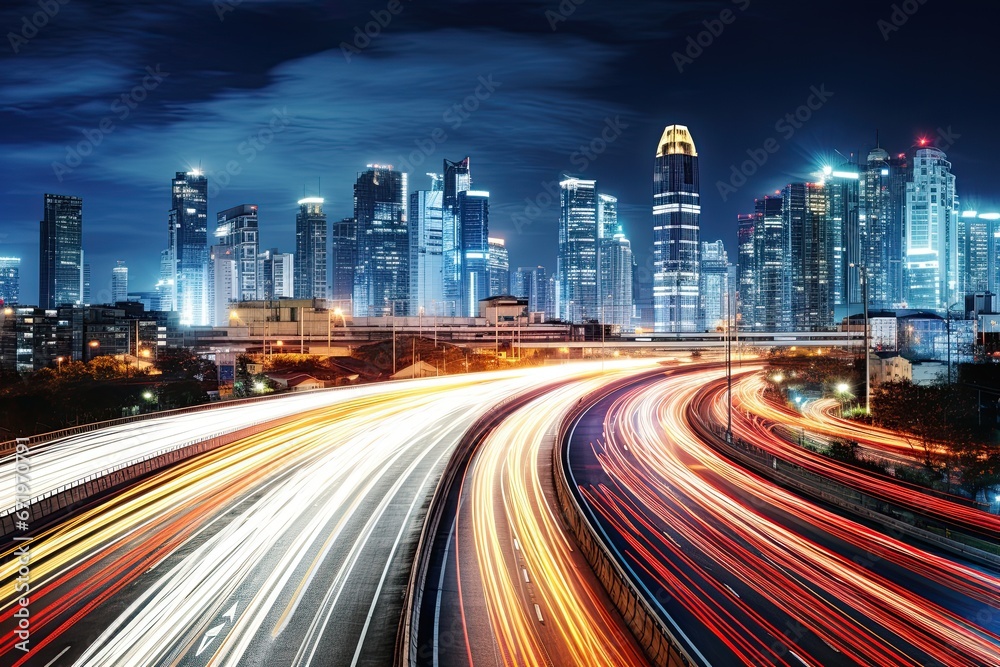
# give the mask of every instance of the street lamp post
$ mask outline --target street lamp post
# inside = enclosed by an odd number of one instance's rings
[[[862,281],[862,294],[864,319],[863,352],[865,359],[865,413],[870,415],[870,355],[869,332],[868,301],[868,287],[869,277],[867,265],[851,263],[850,267],[857,267]]]

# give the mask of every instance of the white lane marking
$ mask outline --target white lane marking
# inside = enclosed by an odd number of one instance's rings
[[[207,631],[196,653],[196,656],[200,656],[208,646],[220,633],[225,626],[225,622]]]
[[[517,539],[515,538],[513,542],[514,544],[514,548],[519,551],[520,551],[520,545]]]
[[[228,618],[232,623],[235,618],[236,612],[239,602],[238,603],[238,599],[229,610],[223,616],[223,618]]]
[[[736,598],[740,598],[740,597],[732,587],[727,584],[723,584]]]
[[[526,568],[522,568],[524,580],[525,580],[525,583],[530,583],[528,572]]]
[[[539,604],[535,603],[534,606],[538,620],[544,623],[544,621],[541,610]]]
[[[416,493],[405,516],[388,557],[369,609],[350,667],[355,667],[358,663],[376,606],[389,571],[394,563],[394,558],[399,545],[410,526],[410,521],[417,506],[424,498],[425,494]],[[411,467],[399,481],[397,487],[394,491],[393,498],[398,493],[398,489],[402,488],[404,479],[408,479],[416,470],[419,463],[435,448],[444,440],[444,435],[434,442],[414,462]],[[444,458],[452,454],[447,448],[437,459],[424,477],[418,488],[427,490],[431,478]],[[377,515],[380,521],[384,509]],[[316,645],[318,647],[318,639]]]
[[[804,660],[797,654],[793,651],[789,650],[789,654],[796,658],[798,660],[803,664],[808,666],[808,663]]]
[[[62,650],[57,656],[47,663],[44,667],[50,667],[58,661],[64,654],[70,650],[71,646],[68,646]]]

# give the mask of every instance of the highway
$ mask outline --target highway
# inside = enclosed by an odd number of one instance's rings
[[[904,438],[883,429],[871,429],[828,417],[818,423],[807,417],[775,405],[762,396],[763,382],[757,374],[734,378],[733,431],[735,435],[775,456],[876,498],[919,513],[923,516],[956,526],[982,539],[997,542],[1000,538],[1000,517],[970,506],[967,500],[938,493],[932,495],[925,489],[885,475],[847,465],[788,441],[774,432],[775,423],[781,423],[797,428],[813,428],[828,437],[857,439],[869,451],[905,459],[909,465],[919,464],[919,458],[912,458]],[[725,381],[717,380],[704,388],[695,400],[697,410],[705,417],[726,424]]]
[[[1000,578],[995,574],[929,552],[845,518],[786,491],[720,457],[694,435],[690,420],[692,403],[702,388],[723,376],[723,369],[679,370],[669,377],[645,382],[617,391],[591,408],[575,426],[568,443],[566,467],[595,524],[690,654],[703,666],[758,665],[937,665],[977,667],[1000,664]]]
[[[481,666],[514,667],[540,665],[645,665],[646,659],[582,555],[574,549],[572,536],[564,529],[552,480],[552,456],[558,429],[566,413],[588,394],[605,384],[657,366],[646,363],[624,372],[607,370],[603,375],[560,387],[516,410],[486,437],[468,464],[458,495],[458,511],[442,523],[437,542],[444,545],[434,556],[423,608],[419,664],[438,666]]]
[[[295,421],[200,456],[149,477],[114,496],[31,534],[31,651],[25,655],[14,649],[13,585],[17,564],[12,547],[3,551],[0,579],[4,593],[0,617],[3,664],[103,666],[182,665],[391,665],[403,589],[427,499],[451,451],[473,421],[491,405],[514,393],[592,372],[592,364],[560,367],[383,384],[306,413]],[[308,397],[330,403],[329,391]],[[100,433],[90,434],[101,448]],[[112,439],[127,438],[115,430]]]

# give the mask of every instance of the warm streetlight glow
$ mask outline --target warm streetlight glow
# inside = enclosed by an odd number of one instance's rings
[[[238,312],[234,310],[233,310],[229,312],[229,318],[232,319],[236,319],[240,316],[238,316]]]
[[[849,384],[841,382],[836,385],[836,391],[839,393],[844,393],[848,392],[849,388]]]
[[[89,346],[92,348],[96,348],[100,346],[100,345],[99,341],[95,340],[93,340],[89,342]]]
[[[153,400],[154,396],[152,392],[148,391],[145,391],[142,395],[144,399],[149,400]]]
[[[343,312],[341,308],[336,308],[334,311],[334,315],[338,316],[338,317],[343,315]]]
[[[13,308],[8,307],[3,309],[3,314],[8,316],[13,314],[14,312]]]
[[[282,347],[283,345],[283,341],[280,340],[276,342],[276,344],[278,347]]]
[[[264,383],[260,382],[255,382],[253,386],[255,391],[259,392],[263,392],[265,388],[265,387]]]
[[[780,384],[784,379],[783,375],[779,373],[773,376],[772,377],[772,381],[776,384]]]
[[[140,353],[142,357],[146,357],[147,358],[151,356],[151,352],[147,349],[143,349]]]

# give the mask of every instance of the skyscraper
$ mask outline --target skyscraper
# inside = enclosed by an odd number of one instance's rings
[[[955,191],[955,177],[944,152],[935,148],[917,149],[913,164],[913,177],[906,187],[906,240],[907,306],[911,308],[943,310],[959,299],[959,265],[957,197]]]
[[[407,197],[407,176],[389,166],[369,165],[367,170],[359,173],[354,188],[354,199],[357,245],[357,256],[353,295],[354,316],[387,315],[403,316],[409,312],[409,243],[405,204]]]
[[[442,313],[444,308],[442,239],[443,211],[443,192],[439,189],[412,192],[410,196],[409,216],[408,225],[410,236],[410,315],[426,314],[435,316]]]
[[[728,256],[722,239],[714,242],[701,242],[701,260],[699,293],[701,301],[701,311],[702,329],[714,332],[719,326],[726,328],[729,316],[729,265]]]
[[[20,296],[19,293],[19,284],[20,258],[14,257],[0,257],[0,305],[18,305]]]
[[[860,274],[857,267],[852,268],[851,264],[861,264],[863,260],[863,230],[859,216],[860,172],[856,164],[848,161],[836,168],[824,167],[823,174],[827,194],[828,232],[832,240],[831,263],[832,298],[837,318],[847,316],[853,308],[860,307],[862,299],[860,284]]]
[[[598,213],[596,181],[568,177],[560,183],[561,199],[557,272],[558,286],[557,303],[559,319],[576,323],[599,318],[598,277]]]
[[[296,217],[295,285],[294,292],[296,299],[325,299],[327,295],[327,219],[323,209],[324,200],[320,197],[307,197],[298,201],[299,211]]]
[[[81,275],[81,283],[80,287],[82,298],[82,303],[86,305],[92,304],[92,300],[91,287],[92,283],[91,278],[91,266],[88,262],[84,262]],[[83,257],[84,253],[81,253],[81,257]]]
[[[458,193],[459,235],[461,246],[462,277],[461,284],[461,307],[459,315],[463,317],[478,317],[479,301],[489,296],[489,273],[488,269],[489,253],[489,192],[480,190],[469,190]]]
[[[128,300],[128,269],[124,261],[117,261],[116,265],[112,270],[112,303],[124,302]]]
[[[790,329],[790,290],[789,261],[790,239],[783,216],[783,199],[778,196],[767,196],[755,200],[753,235],[753,258],[755,270],[754,282],[754,304],[753,319],[744,325],[748,330],[765,332],[784,331]]]
[[[611,239],[621,231],[618,216],[618,198],[608,194],[598,193],[598,237]]]
[[[981,293],[987,291],[991,283],[990,272],[990,225],[989,220],[981,218],[976,211],[963,211],[961,217],[962,227],[964,234],[960,241],[963,247],[964,266],[960,272],[961,294]]]
[[[217,224],[215,235],[218,244],[233,248],[232,258],[236,261],[236,280],[239,301],[251,301],[258,298],[257,279],[257,261],[259,247],[258,206],[245,204],[221,211],[217,215]]]
[[[598,295],[600,319],[602,324],[615,326],[624,331],[632,331],[633,293],[632,289],[633,273],[633,255],[630,242],[619,227],[616,233],[600,240],[599,266],[600,290]]]
[[[168,214],[168,247],[173,268],[174,307],[180,314],[181,325],[207,325],[210,319],[207,285],[206,281],[208,256],[207,233],[208,201],[208,180],[198,169],[190,172],[176,172],[171,185],[171,208]]]
[[[752,214],[742,214],[737,217],[738,261],[737,276],[738,274],[736,326],[738,330],[754,331],[757,295],[757,263],[755,243],[758,221],[756,216]]]
[[[687,127],[679,125],[667,126],[658,144],[653,179],[654,201],[653,253],[654,271],[654,327],[656,332],[697,331],[699,321],[700,205],[698,155],[691,135]]]
[[[489,249],[488,270],[489,296],[508,295],[510,286],[510,272],[509,255],[503,238],[491,237],[488,241]]]
[[[258,274],[257,282],[258,292],[258,299],[269,301],[277,299],[294,297],[294,253],[281,253],[275,248],[259,252],[258,257],[257,268]]]
[[[861,173],[859,221],[867,232],[863,250],[864,260],[869,276],[869,304],[876,308],[887,309],[901,307],[904,301],[903,276],[904,216],[906,183],[909,177],[909,167],[904,153],[892,158],[885,150],[878,147],[870,151],[865,168]]]
[[[39,299],[41,308],[52,309],[62,305],[79,305],[83,303],[82,199],[74,196],[44,194],[44,217],[40,224]]]
[[[520,299],[528,299],[528,312],[546,312],[549,292],[549,278],[544,267],[539,266],[535,267],[520,267],[512,274],[511,285],[511,294]]]
[[[790,300],[788,306],[791,312],[790,323],[792,329],[797,331],[828,330],[833,324],[832,292],[830,276],[831,242],[827,208],[828,204],[827,191],[824,185],[815,183],[793,183],[783,188],[783,216],[790,242],[789,253]]]
[[[345,312],[352,311],[351,303],[353,298],[354,276],[356,267],[357,249],[356,220],[350,216],[332,224],[331,252],[333,264],[332,269],[330,299],[338,303],[340,308]]]
[[[209,324],[216,327],[229,325],[229,314],[234,304],[240,300],[240,294],[238,276],[238,248],[227,245],[215,245],[210,247],[206,275],[209,309]]]
[[[461,301],[462,269],[463,260],[459,225],[458,194],[471,189],[470,157],[457,162],[443,160],[443,179],[434,186],[440,187],[444,193],[442,204],[442,290],[445,310],[441,314],[453,316],[459,315]]]

